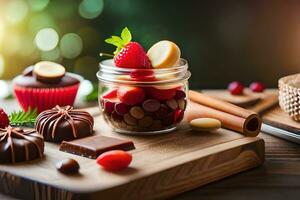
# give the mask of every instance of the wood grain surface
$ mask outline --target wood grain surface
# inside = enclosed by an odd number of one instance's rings
[[[130,136],[120,135],[112,132],[110,128],[104,123],[101,115],[95,118],[95,125],[96,134],[111,136],[133,140],[137,149],[131,152],[134,158],[130,168],[118,173],[111,173],[99,168],[96,164],[94,160],[58,151],[58,144],[46,143],[44,159],[13,165],[0,165],[0,191],[17,197],[25,197],[29,199],[74,199],[78,198],[91,199],[97,199],[101,197],[105,199],[150,199],[170,197],[189,190],[240,172],[263,164],[264,156],[264,143],[262,139],[258,138],[247,138],[237,133],[227,130],[221,129],[211,133],[205,133],[193,132],[184,125],[177,131],[169,134],[147,137],[143,136]],[[66,176],[58,172],[55,168],[55,163],[64,158],[73,158],[77,160],[81,167],[79,176]]]

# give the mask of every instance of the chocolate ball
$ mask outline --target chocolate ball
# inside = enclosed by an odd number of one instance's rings
[[[92,116],[87,112],[80,110],[73,109],[73,107],[69,106],[63,107],[57,106],[51,110],[47,110],[39,114],[36,121],[35,127],[38,132],[43,135],[46,141],[55,142],[60,142],[64,140],[67,141],[75,139],[89,136],[93,134],[93,129],[94,121]]]
[[[18,162],[27,161],[43,157],[44,149],[44,141],[43,137],[34,130],[28,131],[18,128],[8,127],[4,129],[0,129],[0,163],[14,163]]]

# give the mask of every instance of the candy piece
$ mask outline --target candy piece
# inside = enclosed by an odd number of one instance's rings
[[[130,105],[135,105],[142,102],[143,101],[145,97],[145,93],[143,89],[139,87],[127,87],[123,86],[118,89],[117,95],[121,102],[125,103],[126,104],[132,106]]]
[[[166,100],[171,99],[175,96],[176,90],[177,89],[159,89],[152,87],[150,87],[146,89],[147,94],[152,98],[156,99],[160,101],[162,101]]]
[[[133,125],[131,126],[137,125],[137,119],[132,116],[128,113],[126,114],[125,114],[123,118],[124,118],[124,121],[129,125]]]
[[[149,99],[145,101],[144,100],[142,107],[143,105],[143,109],[147,112],[155,112],[159,110],[160,106],[160,102],[157,100],[153,99]]]
[[[174,121],[177,123],[181,122],[183,119],[184,115],[184,111],[182,110],[176,110],[174,114]]]
[[[176,90],[176,93],[174,98],[176,99],[176,100],[185,98],[186,96],[185,92],[181,90]]]
[[[174,122],[174,112],[169,113],[164,119],[163,117],[162,121],[163,125],[168,126],[172,125]]]
[[[264,91],[265,87],[262,83],[258,82],[254,82],[250,84],[250,89],[254,92],[260,93]]]
[[[122,103],[119,103],[115,104],[114,108],[116,112],[120,115],[124,115],[124,114],[128,113],[129,109],[129,108],[126,104]]]
[[[70,159],[65,159],[58,162],[56,165],[57,170],[61,172],[61,173],[68,174],[77,174],[79,171],[80,166],[79,165],[77,161],[73,159],[68,158]]]
[[[63,141],[60,146],[60,151],[71,153],[77,155],[95,159],[101,154],[108,151],[113,150],[122,150],[126,151],[131,150],[135,148],[133,142],[128,140],[125,140],[109,137],[99,135],[96,135],[92,136],[67,142],[68,141]]]
[[[159,42],[158,42],[151,47],[148,51],[147,54],[152,64],[153,68],[162,68],[173,67],[177,63],[180,58],[181,53],[179,47],[174,43],[170,41],[164,40]]]
[[[181,110],[185,110],[186,109],[187,101],[184,99],[178,99],[177,101],[178,105]]]
[[[46,61],[43,61],[36,63],[34,67],[33,72],[36,76],[37,80],[41,81],[42,82],[52,83],[55,82],[59,82],[63,76],[64,76],[66,71],[64,67],[61,65],[57,63]]]
[[[137,119],[142,119],[144,116],[144,112],[142,108],[138,106],[135,106],[131,108],[129,112],[131,115],[132,116]]]
[[[115,111],[114,110],[111,114],[112,119],[117,122],[118,122],[122,121],[123,117],[123,116],[119,114]]]
[[[112,113],[113,112],[115,107],[115,103],[110,101],[104,101],[104,111],[108,113]]]
[[[169,107],[173,110],[176,110],[178,108],[178,104],[176,100],[175,99],[171,99],[167,101],[166,102],[166,103],[168,106]]]
[[[23,76],[32,76],[33,74],[34,66],[30,66],[26,68],[25,68],[22,73]]]
[[[162,104],[159,109],[155,114],[158,119],[162,119],[166,117],[168,114],[169,110],[167,106],[163,104]]]
[[[198,118],[193,120],[189,123],[193,130],[202,131],[210,131],[218,129],[221,127],[221,122],[219,120],[212,118]]]
[[[236,81],[232,82],[231,82],[228,87],[228,89],[232,95],[241,95],[243,93],[244,87],[240,82]]]
[[[144,118],[138,121],[138,126],[144,128],[150,127],[152,125],[153,121],[152,117],[148,116],[145,116]]]
[[[128,167],[132,160],[132,156],[128,153],[121,150],[113,150],[115,151],[111,151],[104,153],[97,158],[97,163],[105,169],[108,170],[113,171],[117,171],[122,170]]]

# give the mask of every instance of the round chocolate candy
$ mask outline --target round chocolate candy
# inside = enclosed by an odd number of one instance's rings
[[[167,106],[163,104],[162,103],[158,111],[155,112],[155,116],[159,119],[164,119],[168,114],[169,110]]]
[[[119,103],[115,104],[114,108],[116,112],[120,115],[124,115],[124,114],[128,113],[129,109],[129,108],[126,104],[122,103]]]
[[[177,101],[178,105],[181,110],[185,110],[186,108],[187,103],[185,99],[178,99]]]
[[[176,110],[178,108],[178,104],[176,100],[175,99],[171,99],[167,101],[166,102],[166,103],[168,106],[169,107],[173,110]]]
[[[70,159],[65,159],[58,162],[56,165],[57,170],[61,172],[61,173],[68,174],[77,174],[79,172],[79,168],[80,168],[79,164],[76,160],[72,159],[68,158]]]
[[[137,106],[135,106],[131,108],[129,112],[131,115],[133,117],[137,119],[142,119],[145,115],[144,111],[141,107]]]
[[[159,110],[160,106],[160,102],[157,100],[153,99],[149,99],[145,101],[144,100],[142,107],[143,105],[143,109],[147,112],[157,112],[155,111]]]
[[[221,127],[221,122],[219,120],[212,118],[198,118],[191,121],[190,120],[190,125],[193,130],[202,131],[210,131],[218,129]]]
[[[132,126],[137,125],[137,119],[132,116],[128,113],[123,116],[124,120],[127,124]]]
[[[138,126],[144,128],[150,127],[152,125],[153,121],[152,117],[148,116],[145,116],[145,117],[139,120],[138,122]]]
[[[61,65],[60,64],[48,61],[42,61],[37,63],[36,63],[34,67],[33,72],[38,80],[42,82],[51,83],[59,82],[63,76],[64,76],[66,71],[64,67]]]

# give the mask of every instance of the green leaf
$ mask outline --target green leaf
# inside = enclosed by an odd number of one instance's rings
[[[126,27],[122,30],[121,37],[123,39],[124,43],[125,46],[127,44],[131,41],[132,37],[132,36],[128,28]]]
[[[12,126],[28,126],[33,127],[36,120],[38,114],[37,113],[37,109],[33,109],[29,108],[27,112],[22,111],[12,112],[9,117],[11,127]]]
[[[116,50],[114,51],[114,55],[116,55],[120,52],[122,48],[130,42],[132,38],[132,36],[128,28],[126,27],[122,30],[121,35],[121,37],[117,36],[112,36],[104,41],[107,42],[105,43],[111,44],[115,46],[116,46]]]

